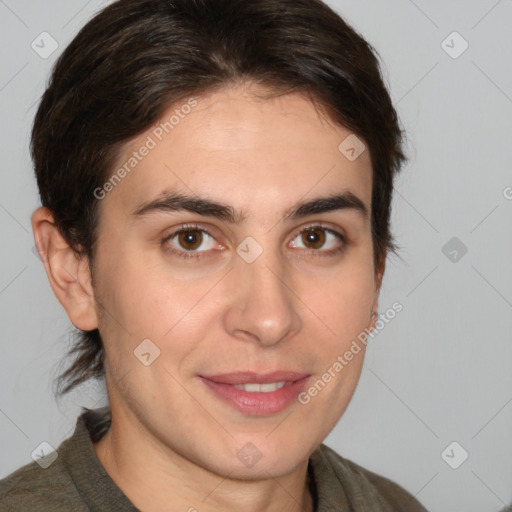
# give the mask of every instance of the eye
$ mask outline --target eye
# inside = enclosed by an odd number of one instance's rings
[[[217,249],[223,248],[208,231],[196,225],[182,225],[179,229],[164,238],[162,242],[165,250],[179,257],[186,258],[200,258],[204,256],[209,256],[208,252]],[[306,253],[314,254],[320,256],[331,256],[342,252],[346,246],[346,242],[345,238],[342,234],[321,225],[314,225],[303,229],[297,233],[290,244],[292,248],[304,249]]]
[[[194,225],[195,226],[181,226],[181,228],[173,233],[167,236],[163,241],[166,249],[182,257],[198,257],[201,255],[193,253],[202,253],[213,249],[218,245],[214,238],[204,229]]]
[[[291,246],[297,248],[305,249],[308,251],[319,252],[323,255],[328,255],[340,252],[345,248],[345,240],[344,236],[337,232],[322,226],[316,225],[314,226],[310,226],[300,231],[292,241]]]

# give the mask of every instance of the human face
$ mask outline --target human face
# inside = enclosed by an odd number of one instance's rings
[[[132,141],[118,162],[120,166],[151,137],[155,144],[122,181],[100,201],[97,251],[94,270],[99,328],[105,346],[107,382],[113,417],[123,415],[126,428],[133,428],[170,453],[176,453],[213,472],[243,479],[262,478],[266,471],[276,477],[290,472],[323,441],[347,408],[361,373],[364,349],[305,405],[296,396],[317,381],[368,325],[378,291],[373,259],[370,223],[372,172],[368,150],[351,162],[337,147],[351,132],[322,118],[309,100],[296,93],[272,99],[256,99],[244,85],[201,96],[190,110],[173,104],[160,121],[169,120],[174,111],[187,112],[168,133],[158,131],[160,122]],[[258,393],[259,407],[245,400],[258,397],[242,391],[233,402],[222,397],[204,377],[236,372],[270,373],[280,371],[296,372],[306,377],[294,386],[293,399],[286,401],[285,392]],[[153,205],[167,194],[180,194],[225,205],[225,209],[211,208],[199,212]],[[326,203],[296,211],[299,204],[344,193],[364,207],[322,208]],[[245,464],[238,452],[243,448],[260,458],[255,465]],[[144,339],[144,346],[146,366],[134,354]],[[190,231],[176,236],[185,224]]]

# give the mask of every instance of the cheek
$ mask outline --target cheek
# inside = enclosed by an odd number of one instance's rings
[[[108,333],[109,339],[116,338],[133,348],[145,338],[152,339],[164,347],[186,326],[189,340],[201,335],[201,330],[206,320],[222,314],[229,306],[224,299],[232,294],[221,285],[212,293],[211,289],[218,277],[188,281],[170,278],[161,260],[154,264],[126,246],[118,250],[119,244],[110,244],[102,248],[102,254],[109,255],[98,262],[98,285],[101,304],[98,310],[103,311],[100,331]],[[302,272],[296,269],[295,275],[290,277],[297,294],[306,306],[303,314],[319,327],[317,334],[321,339],[332,339],[333,347],[351,340],[367,327],[375,292],[370,244],[360,244],[358,248],[352,250],[338,267],[315,272]],[[225,296],[220,300],[218,294],[223,291]],[[299,302],[296,307],[301,310],[304,306]],[[321,334],[324,324],[325,336]]]
[[[115,353],[121,353],[124,348],[133,350],[143,339],[150,338],[155,333],[149,331],[157,316],[161,318],[161,312],[158,308],[158,296],[151,273],[143,261],[138,262],[136,258],[126,256],[130,252],[125,248],[117,251],[118,244],[105,244],[102,248],[102,255],[107,255],[97,259],[95,283],[95,295],[97,299],[97,310],[99,314],[99,329],[104,340],[108,340],[106,350],[115,346]]]
[[[97,285],[100,296],[104,303],[105,308],[110,308],[109,312],[120,322],[122,318],[135,324],[145,317],[150,318],[153,310],[157,309],[161,294],[165,289],[165,283],[161,283],[158,279],[158,269],[153,266],[143,256],[140,250],[136,250],[128,244],[122,245],[120,240],[116,240],[113,235],[108,242],[104,242],[101,250],[103,257],[98,259],[97,266],[98,274]]]
[[[366,346],[359,337],[367,329],[370,322],[370,314],[375,294],[375,288],[372,265],[360,265],[348,266],[330,280],[325,282],[322,294],[317,294],[314,298],[315,311],[329,329],[326,335],[317,337],[317,348],[320,360],[318,379],[327,384],[318,385],[320,390],[325,386],[326,392],[319,392],[323,398],[318,401],[318,407],[323,408],[325,417],[336,421],[346,408],[354,392],[362,370]]]
[[[181,361],[191,351],[199,345],[199,341],[205,337],[212,324],[211,320],[217,312],[209,294],[213,283],[207,280],[193,283],[169,278],[161,266],[150,267],[147,263],[131,260],[118,260],[116,265],[110,265],[110,272],[104,272],[105,277],[101,287],[107,291],[104,304],[111,314],[103,315],[103,325],[110,347],[116,346],[116,358],[120,358],[122,353],[132,362],[132,353],[142,340],[149,339],[157,346],[163,356],[171,349],[174,361]]]
[[[321,286],[315,288],[319,290],[315,294],[309,293],[308,304],[313,312],[321,319],[333,334],[332,338],[337,344],[352,340],[356,336],[368,326],[371,310],[375,295],[375,286],[371,268],[357,267],[347,268],[323,281]]]

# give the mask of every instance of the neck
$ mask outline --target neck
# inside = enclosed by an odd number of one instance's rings
[[[172,510],[194,512],[240,511],[249,512],[314,512],[314,503],[308,484],[307,460],[301,463],[289,474],[274,477],[267,472],[261,475],[262,479],[244,480],[229,477],[230,471],[227,475],[216,473],[187,459],[167,446],[163,446],[139,425],[135,429],[129,421],[118,421],[113,411],[111,427],[101,439],[93,445],[96,455],[110,477],[136,507],[144,512],[168,512],[171,503]]]

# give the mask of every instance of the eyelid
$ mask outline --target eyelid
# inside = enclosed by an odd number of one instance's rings
[[[299,235],[304,232],[316,228],[321,228],[336,238],[339,244],[335,247],[330,249],[319,249],[301,248],[303,253],[323,257],[323,256],[327,257],[344,252],[348,244],[348,238],[342,229],[330,227],[332,225],[317,221],[301,227],[296,231],[292,237],[292,241]]]
[[[191,222],[192,223],[185,223],[178,226],[169,231],[169,232],[163,236],[167,240],[175,236],[179,233],[183,231],[191,230],[195,230],[200,231],[205,233],[212,238],[217,239],[219,235],[215,234],[215,230],[205,226],[199,223],[195,223]]]
[[[325,229],[325,230],[346,240],[346,236],[344,232],[339,232],[336,228],[332,228],[330,224],[322,222],[316,222],[312,221],[306,225],[298,228],[293,232],[292,239],[293,239],[304,231],[317,227]],[[165,239],[168,240],[182,231],[191,230],[196,230],[204,232],[211,237],[217,239],[216,235],[212,233],[210,229],[205,227],[199,223],[195,223],[185,223],[180,225],[175,229],[164,236]]]
[[[225,248],[224,244],[218,242],[217,237],[211,233],[210,229],[205,227],[199,223],[185,223],[180,225],[172,231],[163,237],[162,242],[165,246],[165,250],[182,257],[187,258],[197,258],[208,257],[212,252],[218,252],[220,249],[212,249],[201,251],[196,250],[192,251],[181,250],[168,244],[169,240],[183,231],[190,230],[197,230],[205,233],[213,239],[223,248]],[[328,255],[343,251],[348,242],[345,234],[342,229],[339,231],[331,227],[331,225],[323,222],[316,222],[312,221],[306,225],[300,227],[295,230],[291,238],[292,241],[303,232],[315,228],[320,228],[330,233],[338,239],[340,245],[333,249],[302,249],[302,251],[311,254],[315,253],[319,255],[328,256]]]
[[[175,237],[180,233],[184,231],[199,231],[205,234],[214,240],[218,246],[225,247],[225,244],[220,243],[217,239],[220,237],[213,233],[215,230],[205,227],[199,223],[192,223],[185,223],[180,225],[171,231],[164,235],[162,239],[162,243],[167,243],[171,239]],[[191,254],[196,253],[200,254],[205,253],[212,251],[212,249],[209,250],[199,251],[198,250],[192,251],[181,250],[174,247],[171,249],[170,247],[171,252],[175,252]]]
[[[314,221],[310,223],[297,229],[293,234],[292,239],[304,231],[314,228],[322,228],[329,232],[342,238],[346,239],[345,233],[339,228],[335,228],[330,225],[332,224],[325,223],[320,221],[314,222]]]

